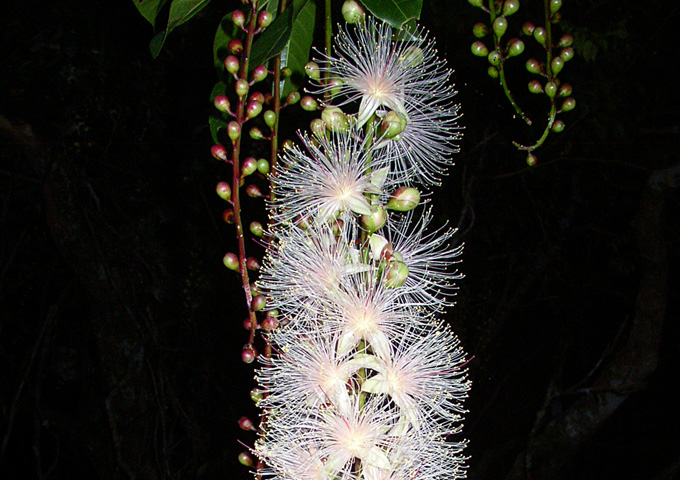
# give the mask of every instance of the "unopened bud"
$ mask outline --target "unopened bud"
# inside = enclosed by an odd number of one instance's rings
[[[390,139],[395,137],[403,132],[407,124],[407,119],[401,114],[395,111],[388,111],[381,120],[379,128],[380,134],[384,137]]]
[[[259,82],[263,80],[267,77],[268,72],[267,68],[263,65],[258,65],[260,66],[255,67],[251,75],[254,82]]]
[[[349,125],[347,118],[343,111],[337,107],[326,107],[322,112],[321,118],[329,131],[334,132],[342,132],[346,131]]]
[[[482,57],[486,57],[488,54],[488,49],[485,44],[481,41],[475,41],[471,46],[471,52],[476,56]]]
[[[276,116],[275,112],[271,110],[268,110],[264,112],[263,117],[265,123],[268,127],[273,128],[276,122]]]
[[[370,234],[378,230],[384,226],[387,220],[387,213],[385,209],[382,205],[372,205],[371,207],[372,213],[369,215],[362,215],[362,224]]]
[[[222,218],[225,223],[232,224],[234,223],[234,213],[232,209],[225,209],[222,214]]]
[[[492,28],[495,34],[496,38],[500,39],[504,35],[507,30],[508,24],[507,19],[503,16],[499,16],[493,21]]]
[[[398,211],[404,212],[412,210],[420,203],[420,192],[416,189],[412,187],[407,187],[399,187],[392,196],[387,205],[387,208]]]
[[[254,257],[248,257],[246,260],[246,268],[249,270],[254,271],[258,271],[260,268],[260,264],[258,260]]]
[[[271,23],[273,19],[273,14],[266,10],[264,10],[259,13],[257,21],[260,28],[264,28],[268,27]]]
[[[271,316],[267,316],[261,323],[261,326],[264,330],[269,331],[273,330],[277,328],[279,322],[276,318]]]
[[[527,61],[525,65],[528,72],[535,74],[539,74],[541,72],[541,68],[540,63],[539,61],[533,58],[532,58],[528,60]]]
[[[287,97],[286,98],[286,105],[293,105],[299,102],[301,98],[300,93],[296,91],[289,93]]]
[[[232,74],[236,74],[239,70],[240,68],[240,64],[239,60],[236,56],[232,55],[230,55],[225,58],[224,64],[225,68],[228,72]]]
[[[254,198],[258,198],[262,197],[262,193],[260,189],[257,185],[251,184],[244,189],[246,193],[249,197]]]
[[[567,47],[562,49],[559,55],[562,59],[566,62],[570,60],[574,57],[574,49],[571,47]]]
[[[533,35],[533,33],[535,30],[536,26],[531,22],[525,22],[522,27],[522,31],[525,35],[529,36]]]
[[[236,10],[231,13],[231,19],[233,23],[237,26],[241,28],[243,28],[245,23],[245,13],[239,10]]]
[[[362,22],[364,19],[366,14],[363,8],[357,1],[353,0],[347,0],[343,3],[341,11],[344,19],[348,24],[354,24]]]
[[[565,128],[565,123],[561,120],[556,120],[553,124],[552,128],[551,128],[553,132],[557,133],[561,133]]]
[[[243,162],[241,167],[241,171],[242,177],[248,176],[254,173],[257,169],[257,160],[252,157],[247,157]]]
[[[500,74],[499,70],[496,66],[490,65],[489,66],[487,70],[488,75],[492,78],[498,78]]]
[[[232,121],[228,123],[227,128],[227,134],[232,141],[237,141],[241,134],[241,127],[239,123],[235,121]]]
[[[254,127],[250,129],[249,134],[250,138],[254,140],[261,140],[265,138],[264,135],[261,130],[257,127]]]
[[[266,175],[269,173],[270,169],[270,165],[267,159],[262,158],[257,161],[257,169],[261,174]]]
[[[318,109],[318,102],[312,97],[307,95],[303,97],[302,97],[300,101],[300,106],[303,110],[308,111],[313,111]]]
[[[558,42],[558,46],[561,47],[570,47],[573,43],[573,36],[569,34],[565,34],[560,37],[560,38]]]
[[[533,80],[528,83],[528,88],[531,93],[538,94],[542,92],[543,88],[539,80]]]
[[[226,201],[230,201],[231,197],[231,193],[232,193],[230,185],[226,182],[219,182],[216,187],[216,192],[220,198],[221,198]]]
[[[213,101],[215,108],[221,112],[226,113],[230,112],[230,103],[228,99],[225,95],[219,95],[215,97]]]
[[[248,98],[248,102],[255,102],[259,103],[264,104],[266,99],[264,95],[260,92],[252,92]]]
[[[253,467],[254,463],[253,459],[249,453],[244,451],[245,452],[241,452],[238,456],[238,461],[243,465],[247,467]],[[243,361],[247,363],[251,363],[253,361],[249,362],[247,362],[244,358]]]
[[[251,119],[258,116],[261,113],[263,104],[259,102],[250,102],[247,104],[246,111],[246,117],[247,119]]]
[[[488,55],[487,59],[491,65],[496,66],[500,64],[502,60],[502,57],[500,53],[496,50],[492,50]]]
[[[249,344],[247,344],[243,346],[241,357],[243,362],[248,364],[252,363],[255,359],[257,355],[257,353],[253,346]]]
[[[317,138],[321,138],[325,136],[326,132],[326,128],[324,122],[320,119],[315,119],[310,122],[310,129],[312,132]]]
[[[553,58],[551,62],[551,69],[552,73],[554,76],[558,75],[561,71],[564,65],[564,61],[560,56]]]
[[[388,262],[388,263],[384,270],[383,277],[386,288],[395,288],[403,285],[408,277],[409,271],[408,267],[401,261],[393,259]]]
[[[319,80],[320,78],[320,74],[319,65],[315,62],[311,61],[307,63],[306,63],[304,67],[305,72],[309,78],[313,79],[314,80]]]
[[[544,88],[545,88],[545,92],[548,97],[552,98],[557,94],[558,88],[555,82],[549,81],[551,82],[547,82]]]
[[[250,223],[249,228],[250,231],[254,236],[261,237],[263,236],[263,230],[264,232],[263,226],[260,222],[254,221]]]
[[[420,64],[424,59],[424,55],[423,50],[419,47],[413,45],[406,48],[402,53],[398,61],[403,65],[410,68],[414,67]]]
[[[574,98],[572,97],[568,97],[563,101],[561,109],[562,112],[565,112],[573,110],[575,108],[576,102]]]
[[[260,401],[264,398],[264,395],[265,391],[255,388],[250,391],[250,397],[252,401],[256,403]]]
[[[559,91],[558,95],[561,97],[567,97],[571,95],[572,93],[572,87],[570,84],[566,83],[561,85]]]
[[[228,51],[235,55],[239,55],[242,53],[243,49],[243,45],[241,41],[237,39],[232,39],[228,44]]]
[[[223,258],[223,264],[229,269],[233,271],[238,271],[239,269],[239,260],[237,255],[233,253],[227,253]]]
[[[533,30],[533,36],[536,41],[542,46],[545,47],[546,45],[546,35],[547,37],[546,30],[542,27],[538,27]]]
[[[559,10],[561,10],[560,9],[562,5],[562,0],[550,0],[550,6],[549,4],[550,13],[554,13],[553,14]]]
[[[236,81],[235,88],[236,93],[239,97],[243,97],[248,94],[249,87],[250,87],[248,82],[244,79],[240,79]]]
[[[266,300],[264,296],[263,295],[259,295],[255,297],[254,297],[252,301],[251,306],[252,310],[256,312],[261,310],[265,308],[266,304]]]
[[[512,38],[508,43],[508,49],[507,56],[512,57],[520,55],[524,50],[525,46],[523,42],[517,38]]]
[[[482,38],[488,34],[489,30],[488,26],[486,24],[479,22],[481,23],[476,23],[473,27],[473,35],[478,38]]]
[[[502,14],[505,16],[509,16],[517,12],[519,8],[519,0],[506,0],[503,5]]]
[[[285,67],[281,69],[281,77],[285,78],[289,78],[292,74],[293,72],[291,68],[289,67]]]
[[[211,154],[215,159],[223,161],[227,161],[228,159],[227,152],[224,146],[223,146],[219,144],[216,144],[211,147]]]
[[[529,153],[527,156],[526,161],[527,165],[531,167],[535,166],[537,163],[537,158],[533,153]]]
[[[244,416],[238,420],[238,424],[240,428],[246,431],[255,431],[256,429],[253,423],[248,417]]]

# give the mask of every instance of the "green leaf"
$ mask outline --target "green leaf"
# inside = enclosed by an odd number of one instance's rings
[[[171,4],[167,26],[164,32],[160,32],[151,40],[150,48],[153,58],[156,58],[160,52],[166,39],[172,30],[186,22],[202,10],[211,0],[173,0]]]
[[[316,17],[316,3],[312,1],[307,3],[302,7],[294,21],[289,41],[282,55],[282,61],[285,54],[285,63],[282,62],[282,66],[289,67],[292,71],[292,75],[285,80],[282,96],[284,98],[290,93],[298,89],[305,80],[304,66],[309,60],[309,54],[313,40]]]
[[[162,7],[166,4],[167,0],[133,0],[134,4],[141,15],[155,28],[155,24],[157,16]]]
[[[419,19],[422,7],[422,0],[361,0],[372,15],[388,23],[396,28],[401,28],[405,23]]]
[[[286,46],[290,38],[292,32],[294,21],[302,9],[309,0],[295,0],[281,13],[280,13],[272,23],[254,43],[252,48],[249,69],[263,64],[281,52]]]

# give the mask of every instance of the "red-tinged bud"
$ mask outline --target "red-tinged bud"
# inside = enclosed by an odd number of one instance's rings
[[[388,209],[404,212],[412,210],[420,203],[420,192],[416,189],[412,187],[406,187],[404,186],[397,189],[392,196],[387,205]]]
[[[225,113],[229,113],[230,111],[230,103],[228,99],[225,95],[219,95],[215,97],[213,101],[215,108],[221,112]]]
[[[223,258],[223,262],[225,266],[229,269],[233,271],[238,271],[239,269],[239,260],[237,255],[233,253],[227,253]]]
[[[239,123],[235,121],[232,121],[228,123],[227,128],[227,133],[230,139],[234,142],[240,137],[241,133],[241,127]]]
[[[235,10],[235,11],[231,13],[231,19],[233,23],[237,26],[241,28],[243,28],[245,24],[245,13],[239,10]]]
[[[550,22],[553,24],[557,24],[561,22],[562,17],[562,13],[559,11],[551,15]]]
[[[260,268],[260,264],[258,260],[254,257],[248,257],[246,260],[246,268],[249,270],[254,271],[258,271]]]
[[[257,169],[261,174],[266,175],[270,172],[270,165],[267,159],[262,158],[257,161]]]
[[[248,331],[250,331],[252,326],[252,322],[251,322],[250,318],[247,318],[243,320],[242,324],[244,329]]]
[[[552,128],[551,128],[553,132],[557,133],[561,133],[565,128],[565,123],[561,120],[556,120],[553,124]]]
[[[246,117],[247,119],[251,119],[257,117],[261,112],[263,107],[261,106],[264,104],[257,102],[250,102],[247,104],[246,111]]]
[[[372,205],[371,207],[372,213],[369,215],[362,215],[361,220],[364,227],[370,234],[378,230],[384,226],[387,220],[387,213],[385,209],[382,205]]]
[[[255,388],[250,391],[250,397],[253,402],[257,403],[260,401],[264,398],[265,391]]]
[[[245,191],[248,196],[252,198],[260,198],[262,197],[262,193],[260,189],[257,185],[251,184],[246,187]]]
[[[320,72],[319,65],[315,62],[311,61],[304,65],[305,74],[306,73],[308,77],[314,80],[319,80],[320,78]]]
[[[536,41],[542,46],[545,47],[546,45],[546,36],[547,38],[546,30],[542,27],[538,27],[533,30],[533,36]]]
[[[252,297],[254,297],[262,294],[261,290],[257,284],[256,282],[251,282],[249,286]]]
[[[499,69],[495,66],[491,65],[488,66],[487,72],[490,77],[495,79],[499,77],[500,73]]]
[[[273,103],[274,98],[272,94],[268,93],[265,93],[263,97],[264,99],[264,104],[268,105],[272,105]]]
[[[531,22],[525,22],[522,27],[522,31],[525,35],[529,36],[533,35],[533,33],[535,30],[536,26]]]
[[[546,95],[550,98],[554,98],[554,97],[557,93],[558,89],[557,84],[551,81],[546,83],[545,88],[544,86]]]
[[[255,431],[256,429],[253,423],[248,417],[244,416],[238,420],[238,424],[241,429],[247,431]]]
[[[381,120],[379,126],[379,133],[385,138],[393,139],[403,132],[407,124],[407,119],[401,114],[395,111],[388,111]]]
[[[509,16],[517,12],[519,8],[520,4],[519,5],[519,0],[506,0],[503,5],[502,14],[505,16]]]
[[[260,28],[265,28],[269,26],[273,20],[273,14],[267,10],[263,10],[259,13],[257,21]]]
[[[517,38],[512,38],[508,43],[508,49],[507,56],[512,57],[520,55],[524,50],[525,47],[524,42]]]
[[[265,96],[260,92],[252,92],[248,99],[248,102],[257,102],[263,104],[265,103]]]
[[[250,138],[254,140],[263,140],[265,137],[261,130],[256,127],[254,127],[250,129],[249,134]]]
[[[243,45],[241,41],[237,39],[232,39],[228,44],[228,51],[235,55],[239,55],[242,53],[243,49]]]
[[[408,277],[409,272],[408,268],[402,261],[393,259],[388,262],[383,274],[383,280],[387,288],[396,288],[403,285]]]
[[[349,124],[347,118],[345,114],[340,108],[336,107],[327,107],[323,109],[321,117],[328,130],[332,132],[343,132],[347,131]]]
[[[571,95],[572,93],[572,87],[570,84],[566,83],[561,85],[559,91],[558,95],[561,97],[567,97]]]
[[[561,109],[562,112],[567,112],[572,110],[575,108],[576,102],[574,98],[572,97],[568,97],[563,101]]]
[[[235,90],[238,96],[241,98],[247,95],[249,88],[250,87],[248,82],[247,81],[243,79],[239,79],[238,81],[237,79],[235,86]]]
[[[473,35],[477,38],[482,38],[486,36],[489,32],[489,28],[486,24],[479,22],[481,23],[476,23],[473,27]]]
[[[248,344],[247,344],[243,346],[241,357],[243,362],[249,364],[253,362],[257,356],[257,353],[255,349],[252,345]]]
[[[249,224],[249,229],[252,234],[257,237],[262,237],[263,235],[264,230],[263,226],[260,222],[254,221]]]
[[[299,92],[295,91],[290,93],[289,93],[285,100],[286,105],[293,105],[299,102],[301,99]]]
[[[315,119],[310,122],[310,129],[312,132],[317,138],[321,138],[325,136],[326,132],[326,128],[324,122],[320,119]]]
[[[268,110],[264,112],[263,117],[265,123],[269,128],[273,128],[276,122],[276,116],[275,112],[271,110]]]
[[[483,57],[487,56],[489,52],[488,49],[485,44],[481,41],[475,41],[471,46],[471,50],[472,54],[476,56]]]
[[[229,224],[233,224],[234,222],[234,213],[232,209],[225,209],[223,212],[222,217],[223,221]]]
[[[533,58],[530,59],[526,61],[526,69],[531,73],[535,74],[539,74],[541,71],[541,66],[539,61]]]
[[[502,56],[501,55],[498,51],[494,50],[492,50],[488,55],[488,60],[491,65],[496,66],[500,64],[502,60]]]
[[[533,80],[528,83],[528,88],[531,93],[537,94],[542,93],[543,89],[542,85],[541,84],[538,80]]]
[[[285,139],[283,143],[281,148],[283,152],[284,151],[288,150],[294,147],[294,143],[292,140],[288,139]]]
[[[571,47],[566,47],[561,50],[560,54],[559,54],[562,59],[566,62],[570,60],[574,57],[574,49]]]
[[[303,97],[302,97],[300,101],[300,106],[303,110],[308,111],[313,111],[318,109],[318,102],[312,97],[307,95]]]
[[[551,69],[553,76],[557,76],[560,73],[564,66],[564,61],[560,56],[553,58],[551,62]]]
[[[267,68],[263,65],[258,65],[260,66],[255,67],[251,75],[254,82],[259,82],[263,80],[267,77],[268,73],[268,72]]]
[[[240,68],[240,64],[239,60],[236,56],[232,55],[230,55],[225,58],[224,64],[225,68],[228,72],[232,74],[236,74],[239,70]]]
[[[364,8],[355,0],[346,0],[342,6],[341,12],[346,23],[351,24],[362,23],[366,15]]]
[[[550,9],[550,13],[554,13],[553,14],[559,10],[561,10],[560,9],[562,5],[562,0],[550,0],[549,9]]]
[[[537,157],[532,153],[530,153],[527,155],[526,162],[529,167],[532,167],[536,165],[537,163]]]
[[[255,297],[254,297],[252,301],[251,306],[252,310],[256,312],[264,309],[266,305],[266,300],[264,296],[263,295],[259,295]]]
[[[211,147],[211,154],[215,159],[223,161],[228,161],[227,151],[226,151],[225,147],[219,144],[216,144]]]
[[[500,39],[504,35],[507,30],[508,24],[507,19],[503,16],[499,16],[493,21],[492,28],[495,34],[496,38]]]
[[[254,462],[251,456],[248,452],[241,452],[238,457],[239,462],[243,465],[247,467],[253,467],[254,463]],[[244,359],[243,361],[247,363],[251,363],[253,361],[252,360],[249,362]]]
[[[573,43],[573,36],[569,34],[565,34],[560,37],[558,44],[559,47],[570,47]]]
[[[231,195],[232,193],[230,185],[226,182],[219,182],[216,187],[216,193],[217,193],[219,197],[226,201],[230,201],[231,199]]]
[[[257,169],[257,160],[252,157],[247,157],[243,162],[241,167],[241,171],[242,177],[248,176],[254,173]]]
[[[261,323],[261,326],[264,330],[269,331],[273,330],[277,327],[279,322],[276,318],[271,316],[267,316]]]
[[[286,67],[282,68],[280,73],[282,78],[290,78],[293,72],[291,68],[289,67]]]

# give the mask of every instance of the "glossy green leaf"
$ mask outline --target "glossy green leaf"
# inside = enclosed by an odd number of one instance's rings
[[[371,14],[397,28],[401,28],[405,23],[419,19],[422,8],[422,0],[362,0],[363,5],[368,9]]]
[[[167,0],[132,0],[141,15],[155,28],[155,24],[157,16],[162,7],[167,3]]]
[[[292,76],[285,80],[284,86],[282,92],[282,97],[286,96],[293,91],[297,90],[305,81],[304,65],[309,61],[310,51],[313,41],[316,17],[316,2],[310,1],[304,5],[295,19],[288,44],[282,53],[282,66],[289,67],[292,71]]]
[[[164,32],[160,32],[151,40],[150,48],[153,58],[156,58],[160,52],[167,37],[175,28],[181,25],[190,19],[203,9],[211,0],[173,0],[170,6],[170,9],[167,26]]]

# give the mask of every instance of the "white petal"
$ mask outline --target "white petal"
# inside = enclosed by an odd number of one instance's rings
[[[384,247],[389,243],[387,239],[380,235],[373,233],[369,238],[369,244],[371,252],[373,259],[377,261],[380,260],[381,254]]]
[[[365,392],[378,394],[379,393],[386,394],[390,393],[390,386],[383,374],[378,374],[365,380],[362,385],[362,391]]]
[[[368,465],[375,467],[386,469],[390,469],[391,467],[390,461],[384,451],[380,448],[376,446],[372,446],[366,453],[362,455],[361,460]]]

